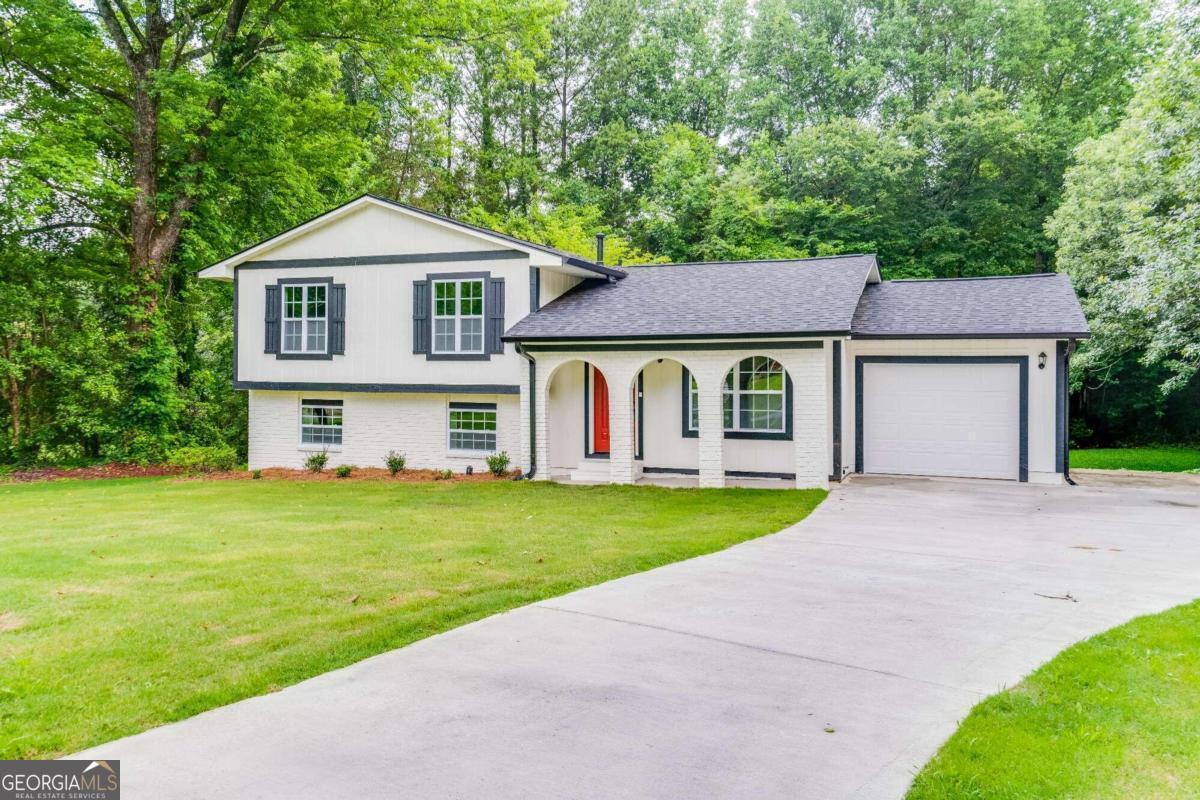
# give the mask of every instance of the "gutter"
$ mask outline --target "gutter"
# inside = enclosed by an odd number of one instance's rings
[[[529,441],[530,469],[526,472],[516,480],[532,480],[537,471],[536,453],[536,361],[519,343],[515,346],[517,353],[525,358],[529,363],[529,422],[530,426]]]

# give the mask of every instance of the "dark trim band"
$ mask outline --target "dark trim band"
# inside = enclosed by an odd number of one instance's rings
[[[1090,332],[1042,332],[1036,333],[1019,332],[1015,333],[954,333],[950,334],[916,333],[865,334],[859,333],[852,334],[850,338],[857,340],[945,340],[1002,339],[1087,339],[1091,337]]]
[[[337,391],[363,393],[385,393],[418,394],[422,393],[443,394],[481,394],[520,395],[520,385],[492,384],[462,385],[446,384],[391,384],[307,382],[239,381],[235,381],[232,388],[240,390],[305,391]]]
[[[795,480],[795,473],[734,470],[724,470],[725,477],[760,478],[788,480]],[[699,470],[695,468],[678,468],[645,466],[642,473],[662,474],[699,475]]]
[[[672,344],[666,347],[654,344],[636,342],[627,344],[594,344],[574,343],[550,345],[521,343],[524,350],[531,352],[603,352],[616,351],[649,352],[664,350],[685,351],[714,351],[743,349],[749,346],[766,349],[822,349],[823,341],[795,341],[733,342],[726,343],[714,342],[686,342]],[[511,341],[509,337],[504,338]]]
[[[855,472],[864,473],[863,443],[864,439],[863,419],[864,375],[864,365],[874,363],[941,364],[1016,364],[1019,369],[1019,431],[1018,481],[1028,482],[1028,432],[1029,356],[856,356],[855,361]]]
[[[504,341],[520,342],[527,349],[549,349],[562,350],[569,346],[580,345],[590,342],[604,342],[616,340],[642,341],[647,340],[675,341],[680,340],[712,340],[716,339],[740,341],[750,339],[770,339],[780,337],[840,337],[850,335],[848,330],[837,330],[833,331],[788,331],[745,333],[722,333],[607,335],[577,337],[559,342],[553,341],[554,337],[536,338],[523,337],[519,335],[506,335]],[[824,344],[819,341],[791,343],[803,347],[821,348]],[[609,349],[636,349],[623,346]],[[591,345],[588,349],[600,349]]]
[[[528,258],[528,254],[513,250],[497,250],[493,251],[461,251],[338,257],[266,260],[247,261],[235,266],[235,272],[240,269],[274,269],[361,266],[370,266],[402,264],[436,263],[462,261],[486,261]]]
[[[314,405],[337,406],[343,406],[345,402],[341,399],[325,399],[301,398],[302,405]]]
[[[495,403],[456,402],[450,402],[448,407],[452,410],[496,410],[497,406]]]

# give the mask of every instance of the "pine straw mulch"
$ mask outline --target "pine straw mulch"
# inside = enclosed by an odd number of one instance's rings
[[[25,483],[63,479],[80,479],[87,480],[140,477],[166,477],[173,476],[185,479],[214,480],[254,480],[251,470],[239,470],[189,474],[182,469],[165,465],[143,465],[124,463],[110,463],[78,468],[36,468],[0,474],[0,482]],[[427,469],[406,469],[393,476],[384,468],[356,467],[348,478],[338,478],[333,467],[318,473],[300,469],[269,468],[261,470],[262,479],[297,481],[383,481],[405,483],[420,483],[441,480],[448,482],[479,482],[511,479],[520,472],[514,472],[498,477],[485,470],[480,470],[471,475],[455,472],[449,479],[440,479],[438,471]]]
[[[292,481],[380,481],[410,483],[432,482],[436,480],[447,482],[481,482],[512,479],[517,473],[511,473],[498,477],[485,470],[479,470],[471,475],[455,471],[449,479],[438,479],[438,471],[429,469],[405,469],[393,477],[385,468],[355,467],[349,478],[338,478],[334,467],[328,467],[318,474],[307,470],[276,468],[266,468],[261,470],[262,479],[272,479]],[[254,478],[251,471],[234,471],[209,473],[200,477],[213,480],[249,480]]]

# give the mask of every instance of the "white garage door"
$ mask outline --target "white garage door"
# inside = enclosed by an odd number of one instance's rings
[[[1017,364],[899,363],[863,363],[863,470],[872,473],[1017,479],[1019,475],[1019,368]]]

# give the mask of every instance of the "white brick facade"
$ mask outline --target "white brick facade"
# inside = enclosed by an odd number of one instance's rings
[[[487,468],[483,456],[452,453],[448,445],[448,407],[451,402],[495,403],[497,410],[497,449],[509,453],[514,467],[518,465],[521,452],[519,398],[514,395],[403,394],[313,391],[305,392],[252,390],[249,404],[249,468],[254,469],[268,467],[301,468],[310,454],[324,448],[300,443],[300,405],[302,399],[339,399],[343,401],[343,446],[328,448],[329,465],[350,464],[365,467],[382,467],[388,450],[404,453],[410,468],[448,468],[461,473],[469,465],[478,470]]]

